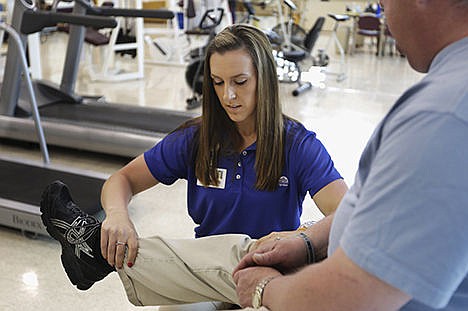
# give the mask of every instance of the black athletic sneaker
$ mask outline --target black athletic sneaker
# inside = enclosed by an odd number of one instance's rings
[[[59,181],[55,181],[46,187],[43,193],[40,205],[42,221],[50,235],[61,243],[62,251],[61,258],[62,264],[71,282],[81,290],[87,290],[96,282],[102,279],[115,269],[107,263],[101,255],[100,246],[100,233],[101,225],[98,220],[82,211],[79,208],[72,200],[68,187],[63,183]]]

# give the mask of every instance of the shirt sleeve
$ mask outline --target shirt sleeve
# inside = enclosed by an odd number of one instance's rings
[[[300,187],[304,193],[308,191],[312,197],[320,190],[334,180],[343,178],[336,169],[330,155],[319,139],[317,139],[315,133],[308,131],[298,142],[295,153],[294,151],[293,161],[295,168],[296,175],[298,179]]]
[[[453,116],[433,113],[422,113],[406,121],[385,130],[382,134],[380,148],[377,153],[348,224],[340,241],[340,245],[351,260],[370,273],[413,297],[418,302],[436,308],[444,307],[449,301],[453,294],[466,276],[468,271],[468,155],[467,124]]]
[[[153,147],[144,153],[144,159],[152,175],[160,182],[164,184],[169,185],[180,179],[188,179],[188,174],[190,167],[190,160],[192,156],[191,148],[195,130],[192,126],[188,128],[181,129],[171,133]]]

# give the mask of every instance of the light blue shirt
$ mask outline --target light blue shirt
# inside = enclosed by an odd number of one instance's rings
[[[443,49],[435,58],[426,77],[402,95],[375,131],[361,157],[355,183],[345,196],[336,213],[330,234],[329,255],[340,245],[351,260],[365,270],[414,298],[401,310],[430,310],[439,309],[455,311],[468,311],[468,85],[468,37]]]

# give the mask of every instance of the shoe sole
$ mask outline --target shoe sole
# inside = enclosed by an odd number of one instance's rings
[[[50,214],[51,216],[50,208],[44,205],[48,204],[42,204],[42,202],[49,202],[49,199],[48,192],[49,194],[50,184],[43,193],[41,199],[41,204],[40,208],[41,212],[41,219],[45,226],[47,231],[51,237],[60,242],[62,250],[61,259],[62,264],[71,283],[75,285],[78,289],[82,290],[86,290],[90,288],[94,283],[93,281],[89,281],[84,275],[80,268],[80,264],[79,260],[75,255],[73,248],[59,231],[55,229],[55,227],[50,221]]]

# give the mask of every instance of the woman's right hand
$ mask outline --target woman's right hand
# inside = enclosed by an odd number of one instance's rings
[[[118,269],[122,269],[125,256],[125,252],[127,249],[127,264],[129,268],[134,265],[137,254],[138,246],[137,233],[134,225],[130,219],[128,213],[128,206],[133,196],[156,185],[158,182],[153,176],[146,164],[143,154],[133,160],[111,176],[103,185],[101,195],[101,202],[106,214],[106,218],[102,224],[101,233],[101,248],[102,256],[107,260],[110,265],[114,266]]]
[[[132,223],[126,210],[106,211],[106,217],[102,224],[101,231],[101,249],[102,255],[110,265],[118,269],[122,269],[126,250],[128,251],[127,264],[130,268],[135,263],[138,247],[138,236],[133,223]]]

